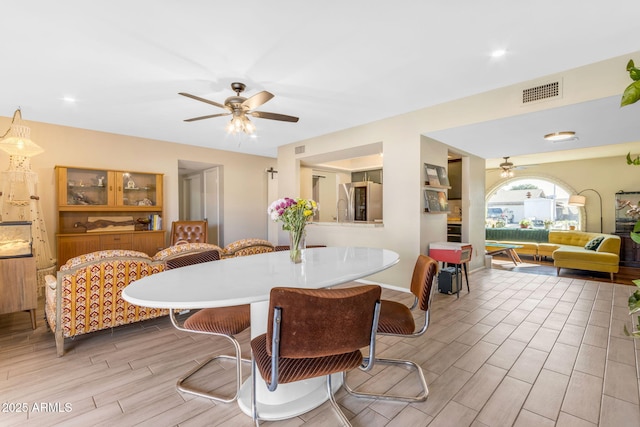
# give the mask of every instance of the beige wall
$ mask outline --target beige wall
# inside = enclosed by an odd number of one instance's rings
[[[70,166],[160,173],[164,174],[164,193],[165,229],[170,229],[171,221],[178,219],[178,159],[223,165],[223,184],[224,205],[223,218],[225,245],[237,239],[250,237],[267,238],[267,175],[264,170],[276,164],[275,159],[139,138],[28,121],[23,113],[26,124],[31,128],[31,139],[46,150],[32,159],[32,168],[39,176],[38,191],[52,249],[55,253],[56,212],[54,166]],[[0,130],[8,129],[12,120],[7,117],[0,117]],[[0,151],[0,165],[8,169],[8,155]]]

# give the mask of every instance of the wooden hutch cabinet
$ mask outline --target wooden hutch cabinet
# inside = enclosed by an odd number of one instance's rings
[[[102,170],[56,166],[57,198],[57,258],[59,267],[69,259],[82,254],[100,250],[119,249],[137,250],[152,255],[165,246],[165,232],[162,224],[163,210],[163,174]]]

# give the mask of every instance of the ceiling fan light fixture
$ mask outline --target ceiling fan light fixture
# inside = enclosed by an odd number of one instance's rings
[[[560,131],[562,132],[557,132],[551,133],[544,135],[544,139],[546,140],[555,142],[572,140],[577,138],[574,131]]]
[[[246,116],[242,115],[240,116],[234,116],[227,125],[226,131],[231,134],[244,133],[250,135],[254,134],[256,127]]]
[[[500,176],[503,178],[510,178],[514,176],[514,172],[510,169],[503,169],[501,172]]]
[[[514,176],[514,173],[512,169],[515,165],[507,159],[509,159],[508,155],[507,157],[503,157],[504,161],[499,166],[502,170],[500,174],[501,178],[510,178]]]

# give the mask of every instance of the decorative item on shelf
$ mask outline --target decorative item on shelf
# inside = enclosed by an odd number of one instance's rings
[[[143,230],[150,230],[151,218],[147,217],[140,217],[142,218],[137,218],[136,221],[138,224],[136,227],[136,229],[138,229],[138,225]]]
[[[425,163],[424,165],[425,173],[425,185],[432,186],[439,186],[448,185],[448,180],[446,184],[440,181],[440,177],[438,171],[438,166]],[[444,175],[446,176],[446,172]]]
[[[299,198],[293,199],[286,197],[285,198],[276,200],[268,207],[267,212],[273,221],[281,221],[283,224],[283,229],[289,231],[290,239],[290,257],[292,262],[297,263],[302,262],[306,239],[306,234],[305,227],[307,223],[318,209],[316,202],[312,200]]]
[[[425,189],[424,192],[425,206],[424,211],[429,213],[438,212],[442,211],[439,198],[439,192],[430,190],[431,189]]]

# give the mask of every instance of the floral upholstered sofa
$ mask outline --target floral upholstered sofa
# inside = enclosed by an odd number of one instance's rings
[[[166,260],[192,253],[209,250],[222,250],[217,246],[204,243],[190,243],[170,247],[159,252],[151,258],[145,253],[128,250],[105,250],[82,255],[71,259],[61,266],[55,277],[51,275],[45,276],[46,288],[45,315],[50,328],[55,336],[58,357],[64,355],[64,340],[79,335],[167,315],[169,310],[142,307],[131,304],[122,298],[122,290],[135,280],[164,271]]]

